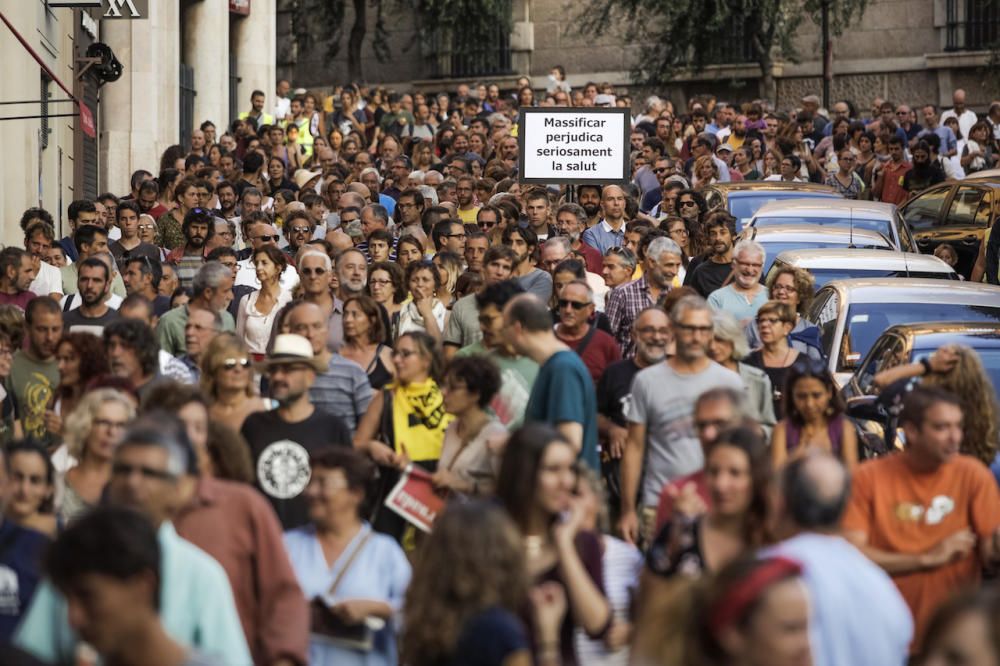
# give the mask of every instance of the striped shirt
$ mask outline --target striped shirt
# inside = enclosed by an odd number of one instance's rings
[[[630,358],[634,356],[636,351],[636,346],[632,336],[632,324],[642,310],[655,304],[650,294],[646,277],[644,276],[636,280],[625,284],[609,292],[606,297],[605,304],[605,313],[609,320],[612,332],[621,348],[623,358]]]
[[[604,588],[615,622],[627,622],[633,595],[638,586],[638,581],[643,562],[642,556],[639,550],[633,546],[614,537],[603,535],[602,539],[604,547],[602,566]],[[629,647],[624,647],[611,652],[601,640],[589,639],[581,628],[575,628],[575,645],[579,663],[589,666],[626,666],[629,662]]]
[[[360,365],[337,354],[333,354],[329,361],[327,371],[318,375],[309,391],[310,400],[317,409],[335,416],[341,419],[353,435],[359,421],[365,413],[373,395],[373,391],[366,372]]]

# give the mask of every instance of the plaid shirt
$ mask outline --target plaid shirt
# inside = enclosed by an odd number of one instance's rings
[[[632,324],[642,310],[655,304],[649,293],[648,284],[645,276],[636,280],[625,284],[609,292],[606,297],[605,313],[610,322],[611,329],[622,351],[622,358],[632,358],[636,352],[636,346],[632,337]]]

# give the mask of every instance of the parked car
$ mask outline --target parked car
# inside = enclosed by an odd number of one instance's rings
[[[843,279],[830,282],[818,291],[805,317],[820,327],[822,347],[829,360],[829,368],[840,386],[844,385],[882,333],[893,325],[940,321],[1000,322],[1000,287],[958,281],[911,278]]]
[[[795,183],[779,181],[738,181],[740,182],[718,183],[706,187],[703,194],[710,209],[724,208],[737,218],[737,231],[741,230],[747,221],[752,218],[760,207],[771,202],[795,199],[842,199],[841,195],[832,187],[810,183]]]
[[[741,239],[755,240],[764,246],[767,254],[763,271],[763,275],[767,274],[776,257],[783,252],[791,250],[816,249],[872,249],[890,251],[895,251],[896,247],[890,239],[878,232],[867,230],[805,224],[797,225],[789,225],[757,228],[748,226],[740,235]]]
[[[787,201],[778,201],[761,206],[746,226],[760,228],[807,224],[852,229],[864,229],[878,232],[892,240],[896,249],[905,252],[917,252],[916,244],[906,223],[899,214],[895,205],[881,202],[859,201],[844,199],[828,201],[795,199]]]
[[[949,243],[956,249],[958,256],[957,271],[967,278],[970,277],[983,237],[1000,215],[1000,178],[975,174],[964,180],[952,180],[927,188],[900,207],[900,213],[910,228],[920,252],[932,253],[937,246],[943,243]]]
[[[947,263],[932,255],[853,248],[849,249],[813,249],[784,251],[776,257],[765,280],[769,286],[776,271],[783,266],[791,266],[804,269],[814,276],[816,290],[833,280],[860,278],[920,278],[958,280],[959,276]]]
[[[993,385],[995,395],[1000,387],[1000,322],[946,321],[898,325],[890,327],[876,341],[862,363],[843,388],[843,396],[847,400],[849,413],[858,427],[860,439],[865,449],[874,452],[891,450],[897,442],[895,420],[878,402],[874,379],[877,374],[893,367],[926,358],[937,349],[946,344],[959,344],[975,349]]]

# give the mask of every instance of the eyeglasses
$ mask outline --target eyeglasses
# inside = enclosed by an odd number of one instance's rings
[[[240,367],[246,369],[252,366],[252,361],[248,358],[239,359],[235,358],[227,358],[222,362],[221,366],[223,369],[230,370]]]
[[[454,238],[465,239],[467,235],[463,232],[464,233],[452,234],[447,234],[447,238]]]
[[[417,352],[412,350],[397,349],[392,352],[392,357],[399,357],[405,359],[417,354]]]
[[[147,479],[153,479],[166,481],[176,479],[175,475],[163,470],[159,470],[143,465],[130,465],[125,463],[117,462],[112,465],[112,474],[116,476],[120,476],[128,477],[137,472],[143,477]]]
[[[326,274],[327,270],[324,268],[303,268],[301,271],[302,274],[308,276],[320,276]]]
[[[673,326],[677,329],[684,332],[690,333],[707,334],[711,334],[714,330],[713,326],[698,326],[679,323],[674,323]]]
[[[369,279],[369,284],[372,285],[387,286],[392,284],[392,280],[388,279]]]
[[[3,347],[5,348],[0,348],[0,356],[12,356],[14,352],[12,348]]]
[[[778,291],[787,292],[795,292],[796,290],[795,285],[773,284],[771,288],[771,292],[780,292]]]
[[[106,419],[94,419],[92,423],[96,427],[101,427],[108,430],[123,429],[127,426],[127,421],[114,421]]]
[[[571,306],[575,310],[582,310],[592,304],[588,302],[582,302],[572,301],[568,299],[558,299],[557,303],[560,310],[567,306]]]

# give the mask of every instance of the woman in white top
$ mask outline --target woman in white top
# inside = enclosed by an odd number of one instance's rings
[[[283,252],[274,245],[266,245],[254,251],[253,261],[257,278],[261,285],[260,289],[247,295],[240,303],[236,321],[236,336],[244,341],[255,360],[260,360],[266,353],[275,319],[282,307],[292,299],[291,291],[281,289],[279,280],[288,263]]]
[[[441,276],[432,261],[423,260],[410,263],[407,268],[406,283],[410,291],[411,299],[401,308],[397,336],[412,331],[424,331],[440,342],[446,324],[447,308],[435,295],[442,287]]]
[[[506,428],[486,409],[502,385],[499,369],[491,359],[479,354],[456,358],[450,363],[441,387],[445,410],[457,417],[446,429],[441,455],[433,481],[437,487],[469,495],[489,495],[493,493],[500,464],[500,448],[506,441]]]

